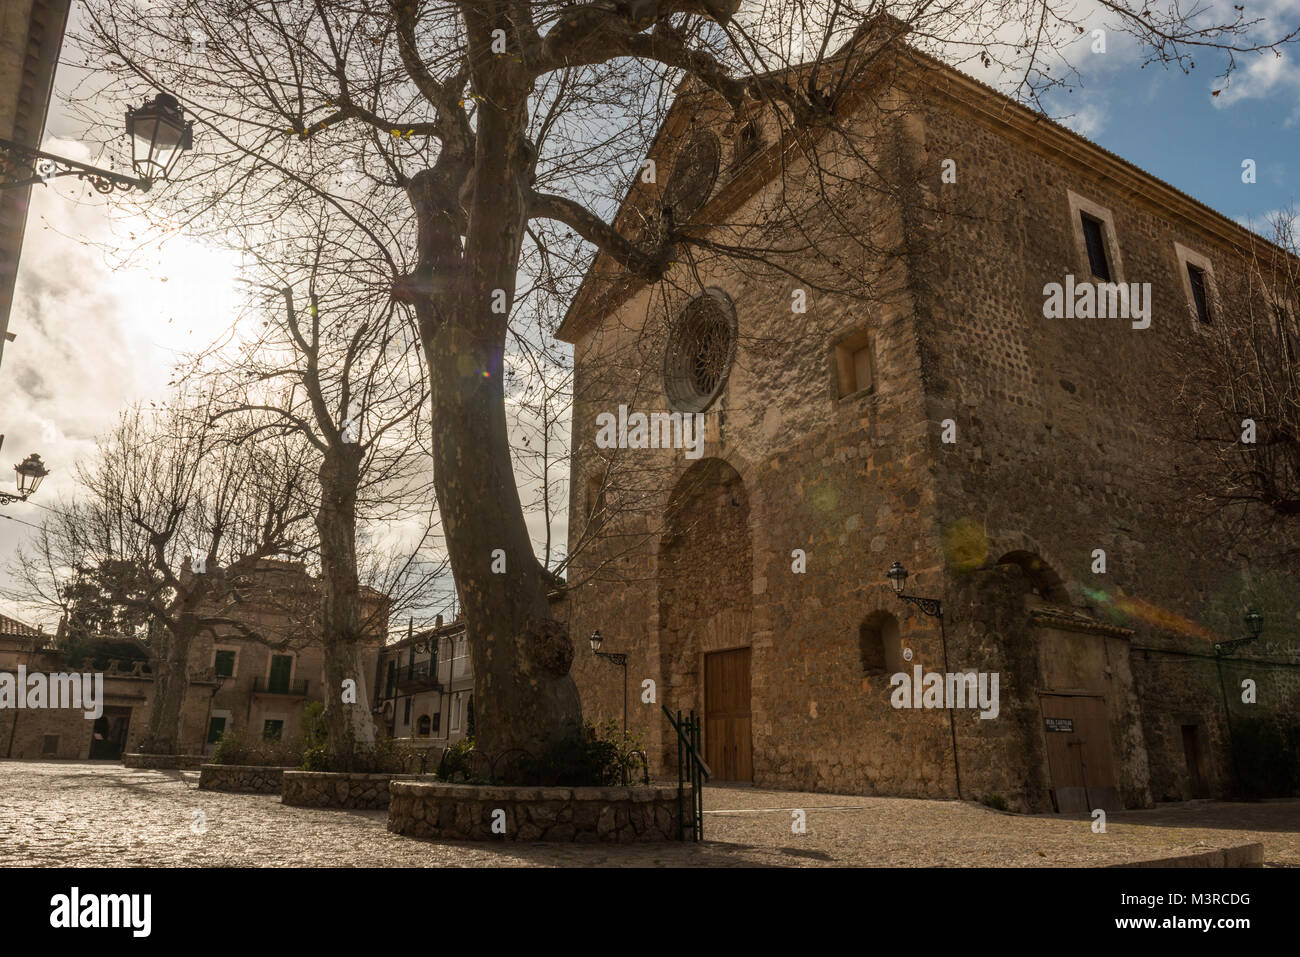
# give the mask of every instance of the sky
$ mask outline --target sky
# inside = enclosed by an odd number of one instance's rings
[[[163,401],[172,364],[180,352],[206,344],[231,322],[239,264],[236,254],[208,248],[179,235],[120,266],[104,248],[128,245],[141,224],[86,187],[68,179],[33,191],[10,325],[17,338],[6,346],[0,376],[0,431],[6,435],[1,456],[5,467],[35,450],[52,471],[34,500],[0,508],[0,590],[11,581],[4,566],[44,513],[41,507],[75,491],[74,466],[93,449],[94,437],[111,426],[121,408],[134,401]],[[1232,83],[1213,97],[1219,63],[1211,57],[1190,72],[1142,63],[1134,42],[1108,33],[1105,52],[1093,53],[1094,37],[1084,35],[1067,53],[1081,75],[1081,86],[1047,101],[1049,114],[1106,148],[1238,222],[1261,224],[1270,213],[1295,203],[1300,173],[1300,48],[1278,59],[1271,55],[1243,57]],[[60,103],[59,90],[71,82],[70,69],[58,74],[43,150],[88,161],[87,149],[77,138],[78,124]],[[1300,26],[1300,0],[1271,0],[1248,9]],[[30,610],[0,599],[0,612],[35,622]],[[1255,160],[1256,182],[1242,182],[1242,162]],[[562,515],[554,533],[562,543],[566,529]],[[0,481],[12,491],[13,474],[6,471]]]

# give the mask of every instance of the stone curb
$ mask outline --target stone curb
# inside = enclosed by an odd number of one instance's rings
[[[1113,868],[1239,868],[1263,866],[1263,845],[1260,841],[1237,846],[1165,858],[1108,865]]]

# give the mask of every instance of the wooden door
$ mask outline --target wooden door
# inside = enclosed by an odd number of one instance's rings
[[[1095,809],[1116,810],[1120,808],[1114,777],[1110,737],[1105,698],[1100,697],[1068,695],[1041,695],[1041,703],[1049,767],[1057,811],[1063,813],[1089,812]]]
[[[709,764],[714,782],[753,782],[751,722],[750,648],[705,655],[705,759]]]
[[[1182,725],[1181,730],[1192,798],[1204,798],[1209,797],[1209,789],[1206,781],[1197,725]]]

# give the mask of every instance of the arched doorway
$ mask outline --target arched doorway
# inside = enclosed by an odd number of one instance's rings
[[[748,495],[738,472],[721,459],[705,459],[691,466],[676,484],[669,501],[659,552],[660,667],[667,688],[661,698],[670,709],[693,710],[703,715],[705,755],[715,781],[749,782],[753,780],[751,685],[751,620],[753,597],[753,567]],[[664,766],[675,767],[676,745],[671,737],[665,741]]]

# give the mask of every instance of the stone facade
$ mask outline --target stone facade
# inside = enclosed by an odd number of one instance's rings
[[[401,782],[392,784],[388,831],[423,839],[598,843],[636,843],[680,840],[681,807],[685,807],[687,829],[691,825],[693,809],[688,788],[683,801],[675,787],[594,788],[539,788],[480,786]]]
[[[849,110],[858,151],[823,149],[836,175],[821,216],[864,224],[870,243],[843,246],[844,268],[861,281],[854,296],[805,289],[807,312],[792,311],[795,280],[720,257],[694,256],[653,288],[630,280],[600,255],[558,333],[575,348],[568,616],[575,637],[601,629],[608,650],[627,653],[631,728],[645,739],[657,773],[672,772],[676,748],[658,705],[701,713],[710,761],[763,787],[994,800],[1018,810],[1065,809],[1067,792],[1088,806],[1145,806],[1160,798],[1190,798],[1192,777],[1216,796],[1229,789],[1231,764],[1211,642],[1235,636],[1241,588],[1264,567],[1229,554],[1227,529],[1191,521],[1157,474],[1174,463],[1158,432],[1170,404],[1160,384],[1190,326],[1181,249],[1202,251],[1222,274],[1236,245],[1259,242],[1239,226],[1092,144],[924,55],[900,47]],[[597,449],[597,416],[625,406],[647,412],[674,408],[660,373],[685,304],[711,286],[731,300],[738,328],[720,387],[705,412],[707,440],[698,459],[678,449]],[[725,167],[698,218],[713,228],[728,243],[760,242],[791,197],[814,181],[805,157],[762,115],[758,151]],[[1044,284],[1090,273],[1075,225],[1083,208],[1107,220],[1117,279],[1153,283],[1151,328],[1135,329],[1123,319],[1044,319]],[[969,708],[895,708],[893,675],[922,670],[999,676],[997,717]],[[1273,571],[1280,603],[1268,620],[1278,643],[1261,708],[1284,724],[1300,710],[1294,577]],[[682,92],[656,144],[660,169],[672,169],[672,152],[705,127],[730,143],[737,126],[708,99]],[[616,669],[580,651],[573,666],[588,718],[618,717],[624,697]],[[894,560],[912,569],[907,593],[943,598],[943,622],[895,596],[884,575]],[[715,679],[720,699],[736,681],[747,706],[711,704],[708,676],[748,673]],[[658,200],[638,184],[618,219]],[[1287,543],[1265,534],[1255,542],[1261,556]],[[1094,573],[1096,548],[1106,551],[1106,572]],[[946,159],[955,161],[956,183],[942,180]]]
[[[229,792],[277,794],[281,793],[283,772],[291,769],[280,767],[208,764],[200,765],[199,789]]]

